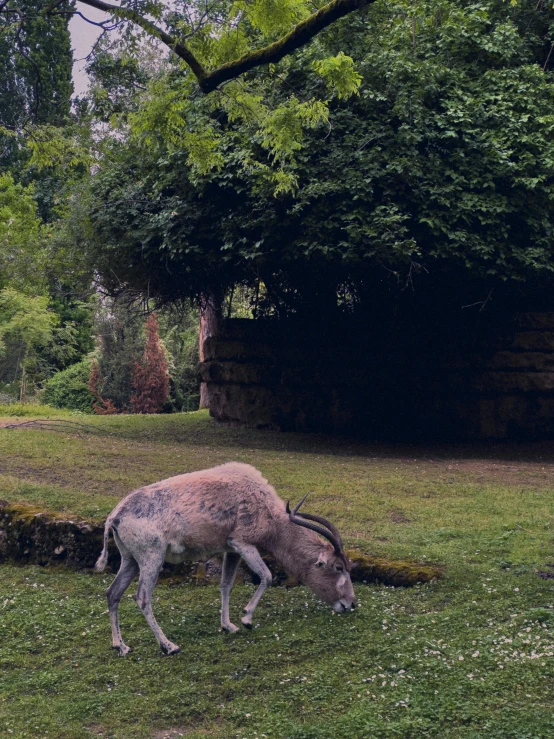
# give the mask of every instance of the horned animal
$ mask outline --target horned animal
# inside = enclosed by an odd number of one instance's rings
[[[122,640],[119,626],[118,607],[123,594],[138,573],[139,579],[135,597],[164,654],[175,654],[181,649],[168,640],[154,617],[151,601],[153,590],[164,561],[178,563],[188,560],[194,561],[223,552],[221,584],[221,629],[228,632],[239,631],[229,618],[229,599],[241,557],[261,582],[244,610],[242,625],[251,629],[253,614],[265,590],[272,583],[272,576],[259,551],[269,553],[291,575],[310,588],[322,600],[339,613],[355,608],[356,602],[350,575],[353,564],[346,555],[338,530],[323,517],[298,512],[306,496],[292,509],[280,499],[274,489],[253,466],[232,462],[213,468],[180,475],[138,489],[128,494],[109,515],[105,525],[103,550],[96,564],[96,571],[104,571],[107,562],[109,533],[111,529],[121,556],[120,568],[107,593],[112,633],[112,645],[122,657],[131,650]]]

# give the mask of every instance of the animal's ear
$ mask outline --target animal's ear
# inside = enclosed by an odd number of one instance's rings
[[[327,563],[327,556],[324,552],[320,552],[319,556],[316,562],[315,561],[315,566],[319,568],[324,567]]]

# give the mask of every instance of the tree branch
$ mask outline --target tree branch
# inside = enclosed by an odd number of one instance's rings
[[[280,39],[265,47],[248,53],[209,72],[203,66],[188,47],[174,38],[133,9],[112,5],[101,0],[79,0],[85,4],[134,23],[151,35],[160,40],[182,59],[186,62],[197,79],[201,90],[205,93],[213,92],[221,83],[234,79],[250,70],[266,64],[276,63],[289,54],[306,44],[322,30],[344,16],[372,3],[376,0],[333,0],[299,23],[287,34]]]
[[[135,10],[128,8],[112,5],[101,0],[80,0],[84,4],[109,13],[114,16],[120,18],[133,22],[149,34],[154,37],[160,40],[186,62],[189,66],[201,85],[203,80],[207,77],[207,72],[191,51],[183,44],[177,41],[171,36],[152,22],[142,16]]]
[[[287,34],[275,42],[261,49],[247,53],[238,59],[223,65],[209,73],[203,81],[198,81],[203,92],[208,93],[215,89],[221,83],[235,78],[254,68],[271,63],[276,63],[295,50],[304,46],[314,37],[325,28],[346,15],[367,5],[372,4],[376,0],[333,0],[303,21],[299,23]]]

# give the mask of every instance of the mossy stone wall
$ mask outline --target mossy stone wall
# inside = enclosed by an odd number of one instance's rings
[[[102,549],[104,526],[80,521],[58,518],[26,504],[17,504],[0,501],[0,562],[5,561],[43,565],[63,565],[79,569],[88,569],[93,567]],[[370,557],[351,551],[349,555],[357,564],[352,574],[353,581],[371,583],[378,582],[388,585],[407,586],[441,577],[444,569],[432,565]],[[206,562],[192,562],[179,565],[165,564],[162,574],[182,577],[198,585],[219,581],[221,570],[220,562],[215,558]],[[266,560],[274,575],[274,583],[290,587],[297,584],[268,556]],[[115,545],[110,537],[108,567],[114,573],[119,567],[119,554]],[[250,572],[243,566],[239,572],[239,580],[255,581]]]
[[[404,343],[393,336],[376,341],[362,326],[346,319],[317,329],[294,321],[230,319],[223,322],[218,335],[208,337],[203,346],[204,361],[199,368],[200,380],[206,384],[211,416],[222,422],[257,428],[362,434],[374,438],[405,439],[530,439],[554,437],[554,313],[525,313],[507,324],[503,332],[472,345],[467,335],[462,342],[450,341],[442,346],[425,337]]]

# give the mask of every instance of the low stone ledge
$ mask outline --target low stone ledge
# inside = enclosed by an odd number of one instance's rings
[[[103,547],[103,526],[82,521],[65,519],[42,511],[32,505],[0,501],[0,560],[42,565],[60,563],[77,568],[93,567]],[[113,543],[109,552],[109,562],[112,566],[119,556]]]
[[[89,569],[93,567],[103,547],[104,525],[59,518],[30,505],[0,501],[0,562],[9,561],[25,564],[52,565],[62,565],[76,569]],[[352,571],[352,582],[379,583],[391,586],[410,586],[443,577],[444,571],[442,567],[406,561],[399,561],[365,555],[351,549],[347,554],[357,565]],[[220,582],[221,566],[219,559],[212,559],[205,562],[189,562],[178,565],[165,564],[161,576],[178,576],[198,585]],[[298,584],[269,557],[264,557],[274,576],[274,584],[290,587]],[[119,568],[119,553],[110,536],[108,555],[108,567],[113,573]],[[256,578],[244,567],[240,568],[239,579],[255,582]]]
[[[527,313],[522,313],[518,318],[517,323],[521,328],[554,330],[554,312],[529,312]]]
[[[241,362],[250,361],[275,361],[275,350],[268,343],[264,343],[260,341],[250,344],[234,340],[230,340],[217,336],[208,337],[204,342],[203,347],[205,361],[213,360],[224,361],[232,360]]]
[[[220,361],[210,360],[202,363],[198,366],[197,371],[199,378],[202,382],[221,384],[268,385],[274,385],[278,384],[280,376],[279,369],[274,365],[269,364],[247,363],[243,363],[232,361]]]
[[[354,550],[350,550],[346,553],[356,565],[351,574],[352,582],[375,583],[384,584],[390,586],[402,586],[406,587],[428,582],[437,579],[441,579],[444,575],[444,567],[431,564],[426,564],[403,560],[391,560],[386,558],[364,555]]]
[[[554,351],[554,331],[527,331],[516,333],[511,341],[504,342],[505,346],[502,348],[516,349],[526,351],[536,351],[540,352],[549,351]]]
[[[478,377],[474,387],[480,390],[486,392],[492,391],[504,394],[508,394],[516,392],[531,393],[551,393],[554,389],[554,372],[516,372],[497,371],[495,372],[487,372]]]
[[[542,372],[554,372],[554,352],[519,352],[501,351],[496,353],[487,361],[486,365],[489,369],[528,370]]]

